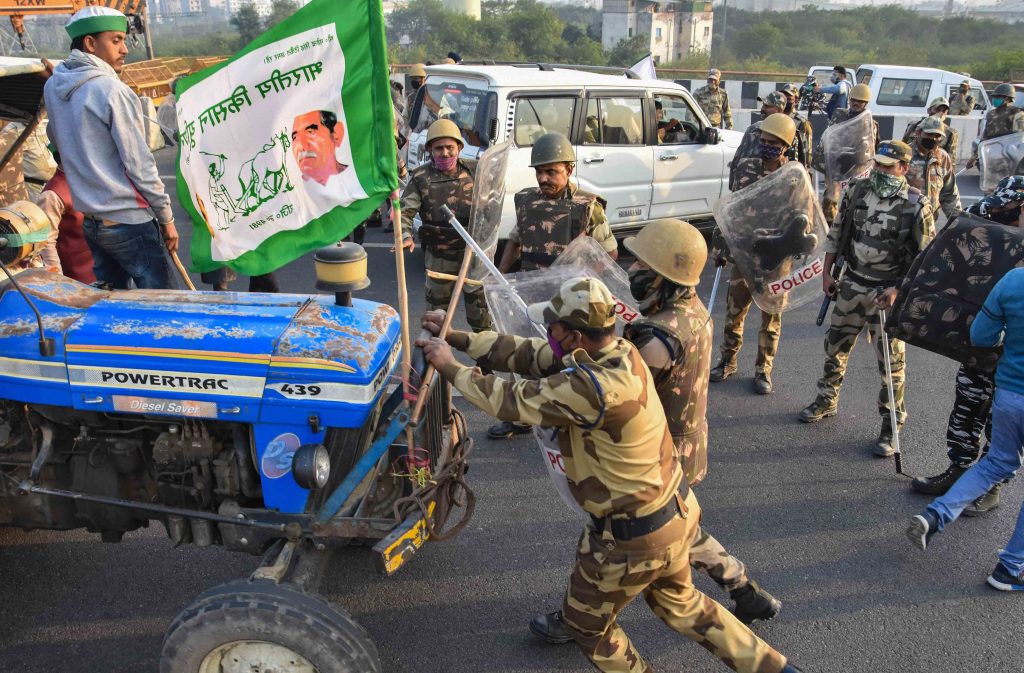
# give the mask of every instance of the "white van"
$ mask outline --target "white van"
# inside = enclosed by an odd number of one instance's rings
[[[505,239],[516,221],[512,196],[519,190],[536,185],[534,170],[529,167],[532,144],[544,133],[555,131],[565,134],[575,146],[577,161],[574,176],[581,188],[605,198],[610,226],[621,235],[658,218],[683,217],[697,226],[711,226],[711,208],[727,188],[728,166],[743,134],[713,128],[686,89],[672,82],[638,79],[632,74],[599,74],[571,68],[534,64],[530,65],[447,65],[427,67],[427,79],[418,93],[410,115],[409,164],[415,166],[429,158],[424,144],[428,126],[439,117],[447,117],[458,123],[466,143],[462,155],[473,159],[491,144],[511,139],[513,146],[509,162],[500,236]],[[657,140],[656,100],[663,107],[665,119],[678,119],[685,130]]]
[[[981,82],[963,74],[932,68],[867,64],[862,64],[856,71],[856,83],[866,83],[870,88],[873,95],[868,107],[874,115],[912,114],[922,116],[927,115],[927,104],[939,95],[949,99],[965,79],[970,81],[975,105],[969,117],[982,118],[989,105],[988,97]]]

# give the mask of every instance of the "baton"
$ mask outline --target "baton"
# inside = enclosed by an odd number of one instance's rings
[[[968,170],[968,169],[969,168],[965,167],[955,173],[954,177],[956,178],[960,176]]]
[[[715,277],[707,307],[709,315],[713,309],[721,279],[722,271],[725,266],[718,266],[716,272]]]
[[[886,318],[884,309],[879,308],[879,316],[880,338],[882,342],[887,386],[889,401],[890,420],[893,433],[894,447],[894,461],[897,474],[904,474],[902,470],[901,452],[899,438],[899,430],[895,405],[894,388],[892,380],[891,359],[888,337],[885,332],[885,324]],[[876,296],[880,296],[885,290],[879,286],[876,290]]]

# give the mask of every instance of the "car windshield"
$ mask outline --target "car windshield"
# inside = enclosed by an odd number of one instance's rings
[[[459,127],[467,146],[486,147],[490,142],[489,122],[494,95],[485,90],[473,88],[462,83],[428,80],[412,126],[412,132],[421,132],[428,128],[431,123],[438,119],[450,119]]]
[[[882,106],[924,108],[927,104],[932,82],[927,79],[886,78],[882,78],[879,92],[877,96],[877,105]]]

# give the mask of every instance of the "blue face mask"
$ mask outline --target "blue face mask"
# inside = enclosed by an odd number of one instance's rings
[[[998,97],[992,97],[991,101],[994,107],[998,107],[1002,106],[1005,101],[1005,99]]]

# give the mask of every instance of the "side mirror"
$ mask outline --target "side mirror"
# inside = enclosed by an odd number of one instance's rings
[[[702,140],[705,145],[717,145],[720,141],[719,129],[714,127],[707,127],[703,129]]]

